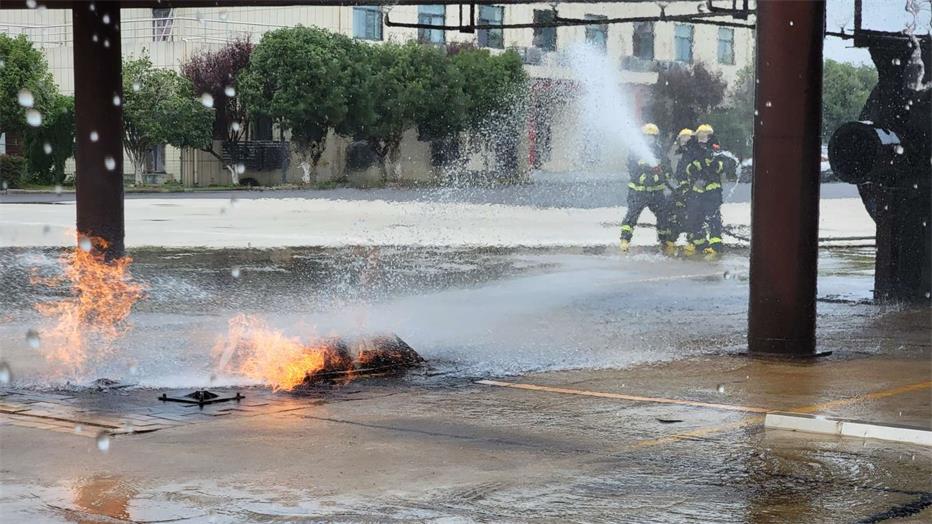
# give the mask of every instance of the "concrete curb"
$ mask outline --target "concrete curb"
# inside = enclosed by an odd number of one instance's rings
[[[925,429],[900,425],[878,424],[862,421],[835,419],[812,415],[792,413],[781,413],[768,413],[765,417],[764,426],[768,429],[776,429],[851,437],[866,438],[914,444],[932,447],[932,431]]]

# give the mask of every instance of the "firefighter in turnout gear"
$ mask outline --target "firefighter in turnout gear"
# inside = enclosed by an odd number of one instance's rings
[[[695,142],[691,140],[693,136],[693,130],[684,127],[678,134],[676,140],[671,148],[672,176],[669,181],[671,192],[668,199],[668,221],[671,231],[670,240],[674,243],[670,249],[665,249],[666,254],[674,255],[676,251],[675,243],[681,233],[686,232],[687,210],[687,198],[691,184],[686,174],[686,168],[695,155],[692,154],[695,149]]]
[[[695,140],[698,146],[696,154],[686,167],[686,174],[690,184],[687,199],[687,245],[683,253],[690,256],[700,251],[712,260],[721,252],[722,240],[722,222],[720,210],[722,202],[722,178],[724,170],[724,162],[713,154],[717,144],[712,135],[714,131],[707,123],[698,127],[695,134]]]
[[[671,237],[672,232],[669,228],[667,201],[664,191],[668,186],[669,170],[663,159],[663,154],[659,142],[659,128],[655,125],[649,122],[641,128],[657,162],[655,166],[647,159],[629,156],[628,167],[630,180],[628,185],[627,210],[621,228],[621,250],[627,253],[638,218],[646,207],[657,217],[657,232],[658,240],[666,250],[671,246],[675,250]]]

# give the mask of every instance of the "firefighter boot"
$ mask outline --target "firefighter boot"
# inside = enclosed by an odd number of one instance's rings
[[[713,261],[718,260],[719,254],[716,248],[708,247],[703,250],[705,260],[709,261]]]
[[[693,257],[696,253],[696,246],[692,242],[688,242],[685,246],[683,246],[682,252],[683,256],[688,257]]]
[[[622,253],[626,253],[629,251],[630,245],[630,241],[626,239],[621,239],[619,246]]]
[[[662,244],[662,250],[664,255],[673,257],[677,255],[677,248],[676,243],[671,241],[667,241]]]

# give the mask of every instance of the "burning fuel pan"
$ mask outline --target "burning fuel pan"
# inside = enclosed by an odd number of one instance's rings
[[[327,347],[325,365],[320,370],[306,375],[304,384],[311,385],[328,381],[342,381],[351,379],[357,376],[387,373],[401,371],[422,365],[425,361],[416,351],[396,335],[351,339],[336,338],[324,342]]]

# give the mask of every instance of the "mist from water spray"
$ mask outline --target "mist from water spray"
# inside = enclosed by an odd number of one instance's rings
[[[620,66],[609,57],[604,51],[590,45],[580,44],[569,47],[561,58],[570,69],[573,79],[578,83],[580,90],[578,101],[578,128],[583,134],[582,141],[598,141],[597,145],[603,150],[612,151],[626,150],[654,166],[658,162],[640,130],[642,123],[635,118],[630,98],[625,89],[620,73]]]

